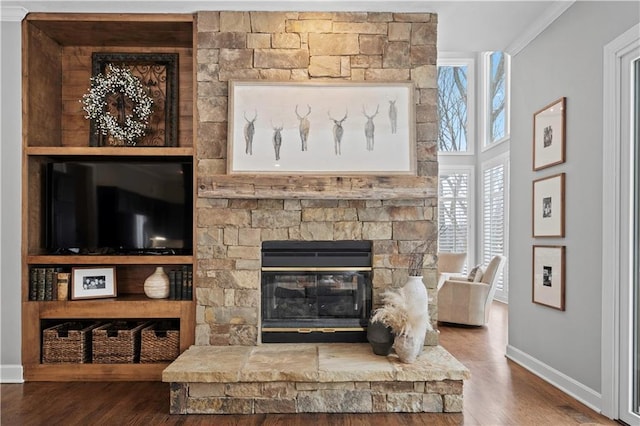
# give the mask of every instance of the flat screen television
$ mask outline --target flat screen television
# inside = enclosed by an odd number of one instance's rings
[[[48,163],[44,175],[45,201],[44,210],[46,218],[45,235],[46,248],[50,253],[103,254],[192,254],[193,192],[192,162],[170,160],[166,161],[128,160],[85,161],[73,160]]]

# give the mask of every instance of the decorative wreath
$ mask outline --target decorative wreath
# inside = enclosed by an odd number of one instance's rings
[[[96,120],[96,133],[107,134],[130,145],[135,145],[137,139],[145,134],[149,118],[152,113],[153,100],[139,79],[132,74],[128,69],[118,67],[108,64],[106,73],[91,77],[91,87],[88,93],[82,96],[83,109],[87,112],[86,119]],[[124,125],[119,122],[118,118],[113,116],[108,110],[106,101],[108,94],[122,93],[132,101],[134,105],[132,113],[125,116]]]

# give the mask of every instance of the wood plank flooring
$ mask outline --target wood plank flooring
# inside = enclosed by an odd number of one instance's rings
[[[486,425],[490,426],[577,425],[615,425],[618,424],[598,414],[504,357],[507,335],[507,306],[496,302],[493,307],[491,323],[485,328],[466,328],[440,325],[442,345],[471,370],[472,378],[464,383],[464,412],[460,414],[323,414],[230,416],[197,415],[189,416],[169,415],[169,384],[156,382],[72,383],[30,382],[23,384],[1,384],[0,424],[5,425],[260,425],[306,426],[314,425],[382,425],[386,426],[423,425]]]

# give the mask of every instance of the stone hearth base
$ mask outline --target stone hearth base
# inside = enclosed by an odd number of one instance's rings
[[[264,344],[257,346],[193,346],[178,357],[163,373],[163,382],[171,382],[171,395],[170,410],[172,414],[233,414],[318,412],[335,413],[414,412],[461,412],[463,404],[463,380],[470,377],[469,371],[443,348],[438,346],[427,346],[414,364],[404,364],[393,354],[387,357],[375,356],[368,344]]]

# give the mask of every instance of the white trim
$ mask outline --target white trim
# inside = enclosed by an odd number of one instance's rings
[[[620,289],[621,221],[621,133],[621,96],[620,65],[624,54],[640,43],[640,24],[637,24],[604,47],[603,92],[603,144],[610,144],[603,147],[603,174],[602,269],[602,304],[601,353],[602,413],[611,418],[617,418],[619,414],[619,402],[620,346],[619,333],[620,329],[619,318],[620,309],[619,302]]]
[[[447,52],[438,52],[437,67],[444,66],[467,66],[467,150],[454,152],[448,151],[438,151],[438,155],[445,155],[454,156],[467,155],[472,156],[476,153],[477,135],[475,122],[476,110],[476,85],[475,87],[476,74],[475,65],[476,61],[473,55],[460,54]]]
[[[22,7],[14,6],[2,6],[0,9],[0,22],[18,22],[22,21],[28,12],[28,10]]]
[[[601,394],[570,377],[540,361],[524,352],[510,345],[507,345],[506,352],[506,357],[510,360],[518,364],[537,376],[584,404],[595,411],[600,413],[601,398]]]
[[[528,45],[549,26],[560,16],[575,3],[575,0],[569,0],[567,1],[556,1],[552,2],[545,12],[523,31],[520,36],[509,45],[504,51],[512,56],[516,55]]]
[[[20,365],[0,365],[0,383],[24,383],[23,374],[23,367]]]
[[[141,0],[1,0],[9,5],[0,4],[0,10],[10,7],[24,5],[31,12],[95,13],[192,13],[202,10],[231,11],[295,11],[374,12],[389,12],[389,8],[398,13],[408,12],[423,13],[437,13],[440,8],[436,2],[435,8],[432,2],[418,1],[390,0],[352,0],[348,1],[334,0],[309,0],[302,2],[298,0],[166,0],[159,1]]]

